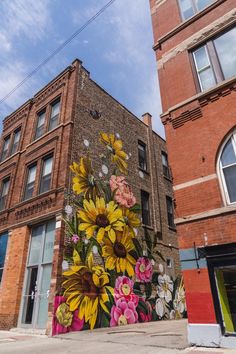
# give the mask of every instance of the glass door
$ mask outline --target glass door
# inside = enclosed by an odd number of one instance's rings
[[[230,334],[236,334],[236,266],[222,266],[215,268],[215,277],[220,307],[225,333]]]
[[[52,220],[46,223],[36,226],[32,229],[31,239],[25,278],[25,284],[23,294],[22,303],[21,326],[36,328],[46,328],[46,326],[48,315],[48,301],[50,286],[53,253],[55,230],[55,220]]]

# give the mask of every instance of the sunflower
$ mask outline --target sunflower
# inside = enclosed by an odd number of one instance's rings
[[[128,165],[126,161],[127,157],[127,155],[122,149],[123,144],[121,140],[117,140],[115,139],[115,135],[113,134],[100,133],[100,139],[103,144],[107,147],[110,153],[112,163],[116,164],[118,168],[122,173],[127,174],[127,169]]]
[[[127,226],[132,237],[136,237],[135,236],[134,228],[136,228],[140,227],[141,223],[140,219],[137,214],[131,211],[127,208],[122,208],[122,212],[124,219],[124,221]]]
[[[117,232],[115,241],[113,242],[109,239],[105,237],[104,245],[102,248],[102,256],[106,259],[105,266],[106,269],[111,270],[116,269],[118,273],[127,271],[127,272],[130,277],[134,275],[134,265],[136,264],[136,260],[131,256],[130,251],[134,250],[134,245],[131,236],[127,227],[125,227],[123,232]]]
[[[77,193],[78,194],[84,193],[85,198],[95,198],[95,197],[98,193],[96,192],[98,192],[94,176],[93,177],[93,172],[90,159],[81,157],[79,166],[75,161],[70,167],[71,169],[75,174],[75,177],[73,177],[73,191]]]
[[[108,313],[110,313],[105,303],[109,301],[109,296],[107,290],[113,295],[113,288],[109,287],[109,275],[102,266],[94,265],[92,253],[89,257],[86,264],[82,264],[79,254],[74,250],[74,263],[69,270],[62,274],[67,278],[63,283],[64,289],[65,287],[64,296],[71,312],[78,310],[78,316],[81,321],[83,319],[90,324],[90,329],[94,328],[98,315],[99,308]]]
[[[107,231],[109,238],[113,241],[115,241],[116,237],[115,231],[122,231],[124,226],[124,221],[122,215],[122,211],[114,201],[110,201],[106,206],[104,198],[98,198],[97,196],[95,203],[90,199],[89,201],[85,199],[83,203],[84,210],[79,210],[78,215],[81,221],[79,226],[79,230],[84,231],[89,239],[94,235],[94,232],[97,232],[97,240],[100,244],[102,242],[105,234]]]

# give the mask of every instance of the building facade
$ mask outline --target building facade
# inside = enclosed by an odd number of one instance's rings
[[[208,346],[236,346],[235,336],[236,332],[236,184],[236,107],[235,103],[236,95],[236,18],[235,1],[231,0],[160,0],[150,0],[154,38],[154,42],[163,108],[162,121],[165,127],[170,164],[173,176],[173,184],[176,207],[175,212],[181,263],[185,284],[188,315],[188,333],[189,343]]]
[[[101,168],[95,158],[100,148],[97,137],[100,131],[119,133],[124,143],[124,148],[130,153],[129,182],[142,207],[142,220],[145,228],[148,229],[158,251],[162,253],[166,260],[166,272],[174,277],[179,274],[178,252],[175,227],[173,221],[172,186],[165,141],[152,130],[152,118],[147,112],[141,121],[94,82],[79,60],[75,60],[72,64],[16,111],[4,119],[1,146],[0,179],[1,183],[0,220],[0,329],[16,327],[31,329],[50,330],[52,320],[53,300],[61,281],[63,252],[65,246],[64,237],[64,225],[62,218],[66,204],[65,193],[71,187],[71,173],[69,167],[72,161],[77,161],[87,151],[83,141],[88,140],[93,152],[92,161],[97,169]]]

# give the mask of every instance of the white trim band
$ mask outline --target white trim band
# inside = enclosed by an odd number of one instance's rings
[[[187,182],[173,186],[174,191],[182,189],[189,187],[190,187],[197,184],[206,182],[213,179],[217,179],[217,175],[215,173],[210,175],[198,178]]]

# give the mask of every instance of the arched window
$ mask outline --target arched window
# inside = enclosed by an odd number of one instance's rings
[[[221,177],[224,190],[226,198],[228,204],[236,203],[236,132],[234,132],[234,134],[229,138],[224,146],[220,156],[219,164]]]

